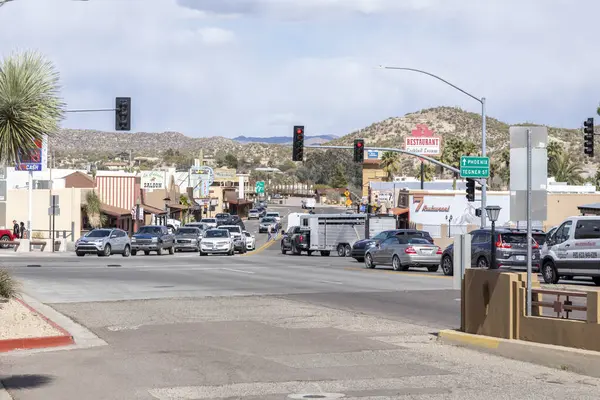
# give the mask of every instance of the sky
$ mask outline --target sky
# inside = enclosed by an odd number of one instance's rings
[[[15,0],[0,7],[0,58],[22,50],[37,50],[54,62],[61,75],[62,96],[70,109],[114,107],[115,96],[132,96],[132,131],[156,132],[177,131],[190,136],[291,136],[293,124],[305,125],[306,135],[328,134],[343,135],[387,118],[438,106],[458,106],[471,112],[481,112],[481,103],[428,76],[408,71],[382,70],[379,65],[417,68],[438,75],[479,98],[486,97],[488,115],[510,123],[529,122],[571,128],[579,128],[587,117],[594,116],[600,97],[600,81],[595,20],[600,11],[598,0],[159,0]],[[62,127],[114,131],[114,113],[68,114]]]

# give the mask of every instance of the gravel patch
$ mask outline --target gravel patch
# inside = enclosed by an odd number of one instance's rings
[[[59,336],[63,334],[48,323],[37,314],[31,311],[16,300],[11,300],[0,304],[0,340],[40,337]]]

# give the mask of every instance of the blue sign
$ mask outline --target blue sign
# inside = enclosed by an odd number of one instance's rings
[[[376,150],[368,150],[368,156],[367,154],[368,159],[378,159],[379,157],[379,152]]]

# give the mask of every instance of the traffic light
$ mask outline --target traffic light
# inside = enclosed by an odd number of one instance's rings
[[[293,148],[292,161],[303,161],[304,139],[304,126],[294,126],[293,143]]]
[[[116,118],[115,122],[116,126],[116,131],[127,131],[131,130],[131,97],[117,97],[116,100],[115,113],[116,111]]]
[[[354,142],[354,162],[363,164],[364,159],[364,150],[365,146],[364,143],[364,139],[355,139]]]
[[[466,197],[468,202],[474,202],[475,200],[475,181],[471,179],[467,179],[466,188]]]
[[[584,123],[584,153],[590,157],[594,156],[594,118],[588,118]]]

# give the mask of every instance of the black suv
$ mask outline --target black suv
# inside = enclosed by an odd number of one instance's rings
[[[521,229],[516,229],[498,228],[495,233],[496,235],[496,265],[492,266],[494,269],[503,267],[510,268],[523,268],[527,266],[527,232]],[[471,238],[471,268],[490,268],[491,261],[492,242],[491,229],[480,229],[470,232]],[[535,230],[532,234],[535,241],[532,251],[532,261],[533,269],[539,271],[540,263],[540,247],[539,242],[545,240],[545,234],[541,231]],[[443,251],[441,264],[443,273],[448,276],[453,275],[453,244],[451,244]]]
[[[405,235],[405,237],[423,238],[433,244],[434,243],[433,239],[428,232],[412,229],[396,229],[381,232],[372,238],[370,239],[365,239],[355,242],[352,248],[351,257],[360,262],[363,262],[366,250],[370,247],[374,246],[378,243],[388,238],[399,235]]]

